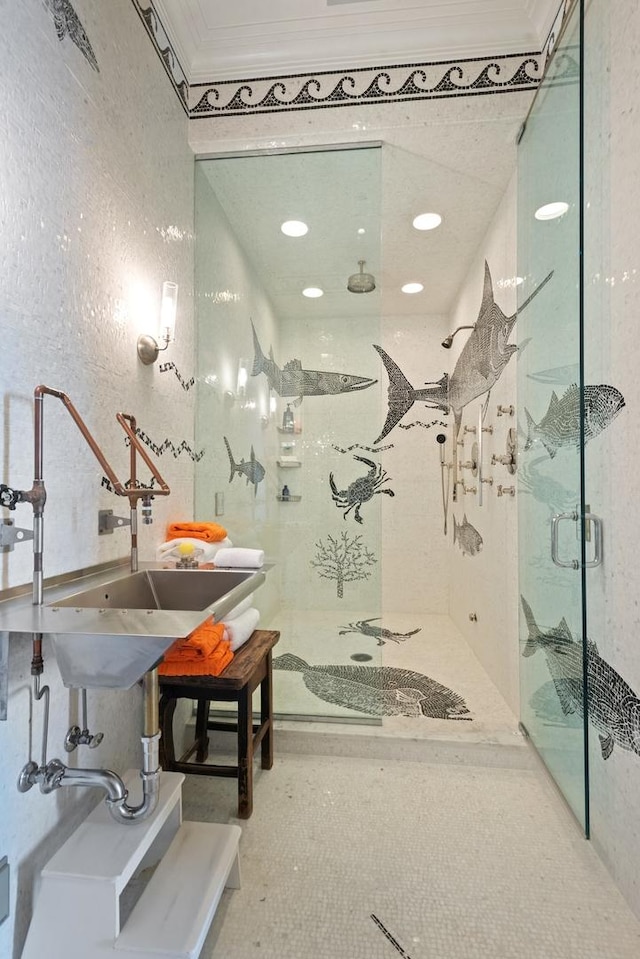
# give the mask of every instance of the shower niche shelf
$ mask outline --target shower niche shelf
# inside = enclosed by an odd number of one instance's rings
[[[283,497],[282,495],[276,495],[276,499],[281,502],[300,502],[303,497],[300,495],[292,495]]]
[[[276,461],[278,467],[283,469],[298,468],[302,467],[302,462],[298,460],[293,461],[288,461],[280,459]]]

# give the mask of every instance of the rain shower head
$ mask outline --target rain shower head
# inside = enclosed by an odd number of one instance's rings
[[[455,329],[452,334],[448,336],[442,341],[441,346],[446,349],[450,349],[452,345],[455,335],[461,330],[468,329],[475,330],[475,325],[463,325]]]
[[[360,272],[352,275],[348,278],[347,285],[347,291],[354,293],[368,293],[373,291],[376,287],[375,279],[372,274],[364,272],[363,268],[365,264],[365,260],[359,260],[358,263],[360,268]]]

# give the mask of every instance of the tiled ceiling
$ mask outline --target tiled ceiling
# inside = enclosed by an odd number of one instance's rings
[[[191,83],[357,67],[538,51],[542,50],[560,0],[155,0],[155,6],[169,33],[173,46]]]

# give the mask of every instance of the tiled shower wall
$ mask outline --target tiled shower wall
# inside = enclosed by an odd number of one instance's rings
[[[197,154],[382,141],[390,159],[383,168],[384,217],[394,212],[394,175],[415,177],[418,192],[431,162],[447,162],[452,170],[473,176],[477,185],[477,202],[491,204],[496,213],[495,226],[486,238],[478,234],[476,262],[468,264],[469,274],[455,314],[465,317],[456,322],[475,322],[481,301],[484,258],[489,260],[496,284],[515,274],[514,187],[503,202],[504,185],[516,162],[515,135],[532,99],[532,93],[511,93],[507,96],[488,96],[396,103],[370,104],[329,109],[276,112],[191,120],[190,141]],[[382,576],[383,610],[446,612],[449,602],[460,608],[459,594],[447,594],[447,553],[453,551],[451,520],[447,541],[443,534],[436,430],[413,430],[402,436],[397,426],[386,440],[399,446],[384,457],[383,465],[403,486],[403,497],[407,505],[398,524],[395,498],[384,497],[381,505],[383,529]],[[501,500],[491,504],[492,526],[486,542],[492,558],[475,566],[475,558],[455,556],[454,568],[461,570],[460,588],[477,595],[478,620],[470,636],[468,620],[464,630],[492,679],[512,707],[517,711],[517,676],[514,652],[497,631],[510,624],[512,643],[517,643],[515,539],[515,503]],[[382,296],[382,345],[416,386],[440,377],[455,359],[439,346],[449,326],[446,317],[432,313],[427,289],[415,302],[414,311],[395,318]],[[515,371],[508,368],[492,402],[514,402],[510,384],[515,383]],[[516,303],[515,289],[496,287],[496,300],[507,313]],[[432,411],[418,404],[405,420],[432,418]],[[491,590],[496,602],[485,602],[481,592],[496,575],[499,585]],[[474,140],[474,151],[466,151],[465,140],[471,134]],[[379,366],[379,379],[386,388],[386,372]],[[460,609],[466,617],[467,599]],[[496,482],[508,482],[502,475]],[[504,602],[504,589],[510,598]]]
[[[482,547],[474,556],[463,552],[458,537],[449,554],[448,589],[450,614],[477,657],[514,712],[519,716],[518,647],[518,566],[517,503],[510,495],[498,496],[498,486],[509,487],[516,485],[516,478],[501,464],[491,465],[491,454],[505,455],[508,429],[517,427],[518,417],[516,387],[517,353],[510,361],[491,392],[484,420],[485,428],[494,430],[483,434],[483,477],[494,481],[483,485],[483,501],[480,507],[478,494],[464,494],[460,485],[457,503],[451,503],[451,513],[461,525],[465,516],[482,538]],[[516,312],[516,220],[517,208],[515,174],[472,264],[451,317],[451,329],[476,323],[480,311],[486,263],[491,275],[495,302],[507,317]],[[477,429],[479,408],[487,401],[486,393],[467,406],[463,413],[461,438],[465,445],[458,448],[461,462],[469,461],[477,433],[463,433],[465,426]],[[456,335],[451,351],[453,368],[470,332],[463,330]],[[467,487],[477,487],[479,480],[468,469],[459,474]],[[514,415],[498,415],[498,405],[515,409]],[[509,342],[518,342],[516,328]]]
[[[194,372],[192,317],[193,173],[185,115],[131,0],[72,2],[92,49],[77,47],[67,34],[59,41],[50,8],[39,0],[17,3],[2,3],[3,27],[0,73],[5,105],[0,120],[0,159],[3,268],[0,280],[0,320],[3,427],[0,437],[3,482],[28,490],[33,480],[33,389],[41,383],[68,393],[122,481],[128,477],[128,450],[114,416],[119,410],[133,413],[152,444],[165,449],[156,462],[172,491],[169,498],[155,500],[154,525],[140,528],[141,559],[151,558],[170,518],[190,518],[192,508],[194,391],[184,391],[174,370],[141,366],[135,353],[138,333],[155,331],[163,279],[180,284],[177,340],[165,354],[187,382]],[[39,870],[100,795],[95,791],[66,790],[44,797],[37,788],[20,796],[14,783],[30,752],[39,758],[43,707],[30,696],[30,642],[11,640],[8,721],[0,724],[0,809],[0,855],[8,855],[12,869],[11,916],[0,928],[0,955],[19,956],[30,912],[33,884]],[[45,577],[128,556],[128,530],[98,538],[98,509],[108,508],[127,516],[129,504],[103,487],[101,469],[60,401],[45,397],[44,473],[48,497],[45,513]],[[88,756],[75,754],[72,762],[122,770],[139,764],[140,698],[138,689],[89,695],[90,728],[106,732],[103,744]],[[63,754],[62,740],[70,724],[77,721],[77,696],[62,687],[49,646],[45,643],[45,680],[51,688],[50,756]],[[0,557],[0,589],[31,581],[31,545],[20,545]],[[11,515],[19,527],[32,527],[31,509],[22,505]]]

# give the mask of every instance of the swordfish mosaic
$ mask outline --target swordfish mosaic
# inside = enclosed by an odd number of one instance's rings
[[[264,356],[252,321],[254,349],[254,362],[251,375],[256,376],[265,372],[270,386],[280,397],[295,397],[294,405],[299,405],[305,396],[318,395],[335,395],[365,389],[375,384],[377,380],[361,376],[343,373],[303,369],[301,361],[297,359],[289,360],[282,369],[275,362],[271,348],[268,356]]]
[[[518,316],[553,276],[552,270],[516,312],[507,317],[495,302],[492,279],[488,265],[485,261],[484,286],[480,310],[474,327],[461,352],[451,376],[444,374],[439,381],[428,383],[424,389],[415,389],[389,355],[378,344],[373,346],[381,357],[389,377],[388,398],[389,409],[385,423],[375,443],[382,441],[416,402],[423,402],[429,407],[454,414],[457,432],[460,425],[463,407],[492,389],[518,347],[507,342]]]
[[[312,666],[298,656],[286,653],[273,660],[273,667],[277,669],[300,672],[307,689],[323,701],[373,716],[394,716],[421,717],[451,720],[472,720],[463,697],[425,675],[409,670],[385,666],[380,667],[329,665]]]
[[[588,719],[598,729],[602,759],[607,760],[616,746],[640,755],[640,699],[622,677],[599,654],[596,643],[587,640],[587,675]],[[523,649],[523,657],[533,656],[539,649],[543,650],[561,708],[565,716],[583,716],[583,668],[582,645],[574,640],[566,620],[562,619],[557,627],[541,631],[527,602],[521,595],[521,601],[528,630],[528,637]]]
[[[99,73],[99,66],[87,34],[78,16],[69,0],[43,0],[43,4],[49,12],[53,20],[58,38],[62,42],[67,35],[78,48],[92,68]]]

